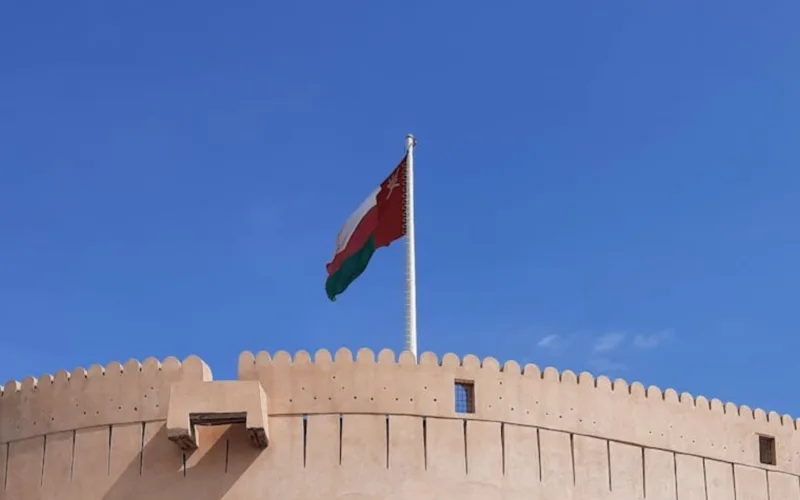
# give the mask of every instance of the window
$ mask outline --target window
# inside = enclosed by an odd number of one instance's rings
[[[456,380],[455,385],[455,413],[470,414],[475,413],[474,381]]]
[[[758,436],[759,444],[760,463],[768,465],[776,465],[776,453],[775,438],[770,436],[760,435]]]

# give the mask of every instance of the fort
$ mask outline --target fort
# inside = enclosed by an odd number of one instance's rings
[[[383,499],[714,500],[800,500],[800,434],[792,417],[633,383],[547,368],[466,356],[423,354],[417,359],[407,353],[341,350],[332,355],[328,351],[266,354],[246,352],[240,355],[236,381],[213,381],[211,369],[199,358],[131,361],[9,382],[0,389],[0,500],[182,499],[349,500]]]

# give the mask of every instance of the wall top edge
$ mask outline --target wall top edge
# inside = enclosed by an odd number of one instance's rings
[[[338,365],[381,365],[435,367],[450,370],[458,369],[462,375],[470,371],[496,372],[505,376],[585,387],[642,400],[661,401],[670,404],[679,404],[723,414],[741,417],[775,425],[787,426],[796,430],[800,424],[800,419],[795,420],[789,415],[732,403],[724,403],[718,399],[709,399],[702,395],[694,396],[687,392],[680,393],[670,388],[663,390],[653,385],[646,387],[640,382],[629,383],[621,377],[613,380],[604,375],[595,376],[588,372],[576,373],[568,369],[561,371],[550,365],[542,369],[535,364],[529,363],[522,366],[514,361],[508,361],[501,365],[496,358],[487,357],[482,360],[471,354],[462,358],[453,353],[446,353],[440,358],[433,352],[420,353],[418,362],[408,350],[397,354],[390,349],[383,349],[377,355],[369,348],[359,349],[355,355],[348,348],[340,348],[333,354],[326,349],[319,349],[312,355],[303,349],[293,355],[286,351],[278,351],[273,354],[262,350],[256,353],[248,351],[241,353],[239,359],[239,378],[251,376],[261,368],[277,368],[304,367],[315,365],[321,368]]]
[[[0,401],[20,392],[36,391],[44,386],[65,386],[77,380],[89,382],[93,380],[105,380],[116,377],[125,377],[133,374],[170,377],[179,374],[197,380],[214,380],[210,367],[199,357],[192,355],[181,361],[174,357],[168,357],[161,361],[154,357],[147,358],[144,362],[132,359],[122,364],[114,360],[105,366],[97,364],[91,366],[88,370],[82,367],[77,367],[71,371],[61,370],[54,375],[50,374],[44,374],[39,377],[28,376],[21,381],[10,380],[4,385],[0,385]]]
[[[238,379],[253,377],[262,368],[320,367],[350,365],[412,366],[458,370],[463,374],[470,371],[502,374],[507,377],[579,386],[608,392],[613,395],[623,395],[637,399],[684,405],[715,412],[798,429],[800,419],[795,420],[789,415],[725,402],[715,398],[710,400],[702,395],[694,396],[687,392],[679,393],[673,389],[663,390],[653,385],[646,387],[640,382],[629,383],[621,378],[613,380],[603,375],[595,376],[588,372],[576,373],[568,369],[559,372],[556,368],[549,366],[542,369],[531,363],[522,366],[514,361],[508,361],[501,365],[494,357],[487,357],[482,360],[471,354],[462,358],[452,353],[446,353],[440,358],[433,352],[423,352],[417,361],[410,352],[404,351],[397,355],[391,349],[383,349],[377,355],[370,349],[362,348],[354,355],[349,349],[341,348],[333,355],[326,349],[317,350],[314,355],[302,350],[292,355],[285,351],[278,351],[273,354],[263,351],[255,353],[248,351],[240,353],[238,365]],[[213,380],[211,369],[200,357],[192,355],[182,361],[172,356],[161,361],[152,357],[142,362],[132,359],[123,364],[114,361],[106,365],[92,365],[88,370],[79,367],[71,371],[61,370],[54,375],[45,374],[38,378],[30,376],[21,381],[11,380],[0,388],[0,401],[17,393],[35,391],[42,385],[68,385],[74,379],[102,379],[112,377],[123,377],[127,374],[136,373],[171,376],[179,372],[195,380]]]

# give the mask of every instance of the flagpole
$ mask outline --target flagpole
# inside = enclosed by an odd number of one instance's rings
[[[407,151],[406,164],[405,218],[406,222],[406,316],[405,348],[417,359],[416,285],[414,207],[414,168],[413,155],[416,141],[413,135],[409,134],[406,138],[406,147]]]

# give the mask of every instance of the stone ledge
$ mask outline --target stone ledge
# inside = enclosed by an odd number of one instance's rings
[[[171,384],[167,421],[167,437],[185,451],[191,451],[199,448],[198,437],[194,427],[200,425],[211,426],[216,425],[245,424],[253,445],[264,450],[269,443],[268,427],[267,396],[259,381],[234,381],[212,382],[182,381]]]

